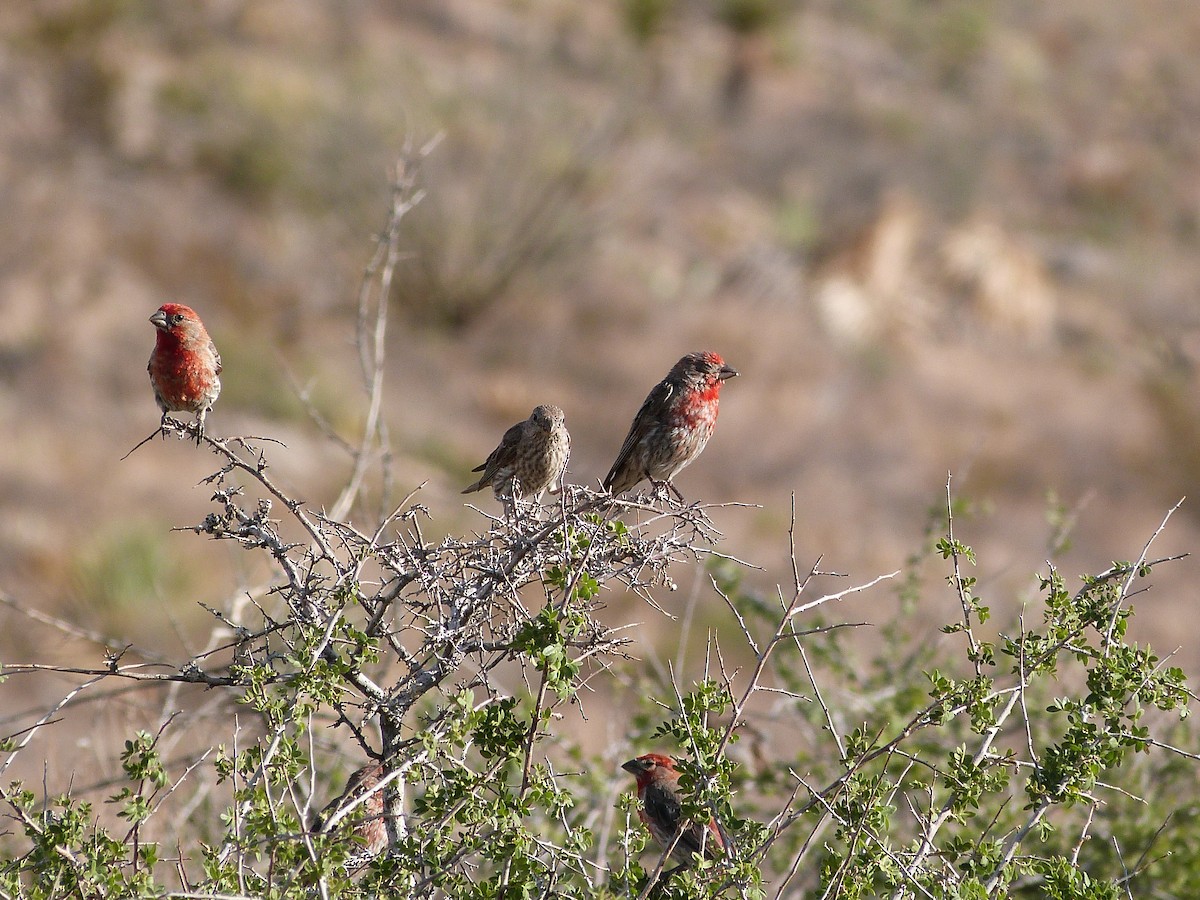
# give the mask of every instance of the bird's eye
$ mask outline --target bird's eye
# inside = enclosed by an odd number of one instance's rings
[[[180,324],[184,318],[182,314],[176,313],[172,318],[172,324]]]

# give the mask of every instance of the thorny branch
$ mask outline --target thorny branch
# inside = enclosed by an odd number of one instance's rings
[[[394,851],[413,831],[406,820],[405,790],[420,779],[429,790],[450,785],[449,772],[465,772],[487,785],[515,760],[514,798],[520,807],[538,788],[541,743],[561,696],[546,664],[528,648],[535,624],[573,620],[562,649],[583,673],[572,683],[578,692],[626,650],[623,628],[602,625],[603,589],[622,586],[656,608],[657,589],[675,590],[671,566],[716,557],[747,565],[712,549],[722,536],[708,514],[721,506],[613,498],[578,485],[564,485],[555,506],[519,505],[514,516],[482,514],[478,533],[430,540],[422,530],[429,511],[418,502],[419,486],[396,505],[390,490],[388,435],[382,417],[388,299],[400,256],[400,221],[424,198],[415,176],[437,139],[397,164],[387,222],[359,287],[357,331],[367,411],[358,441],[340,440],[354,460],[346,485],[328,511],[313,509],[275,482],[261,437],[217,438],[168,419],[162,435],[196,439],[219,460],[208,479],[215,509],[189,531],[270,558],[270,580],[224,610],[209,609],[217,623],[208,646],[180,664],[136,650],[138,662],[121,662],[130,649],[66,622],[27,611],[4,595],[0,601],[61,632],[105,647],[105,666],[5,665],[4,676],[49,672],[82,679],[30,725],[10,736],[0,774],[69,707],[119,693],[93,689],[112,677],[126,690],[192,685],[242,699],[276,689],[291,702],[306,701],[314,673],[332,673],[331,709],[368,757],[382,761],[388,773],[367,793],[334,810],[322,830],[333,829],[382,791],[389,842]],[[788,831],[805,819],[812,828],[791,854],[776,895],[781,898],[825,829],[836,825],[847,848],[847,859],[832,870],[824,895],[835,897],[850,873],[848,858],[865,847],[887,861],[904,881],[891,896],[933,896],[921,881],[931,858],[937,865],[939,832],[952,820],[954,796],[938,801],[930,784],[925,805],[905,794],[915,833],[902,851],[867,820],[850,820],[837,806],[853,780],[873,765],[902,767],[900,778],[870,784],[864,802],[896,804],[910,771],[930,765],[906,747],[912,736],[968,712],[973,702],[1000,707],[963,754],[975,768],[991,763],[1002,731],[1019,709],[1030,759],[1005,762],[1013,768],[1041,769],[1025,699],[1031,673],[1079,640],[1083,626],[1027,654],[1023,618],[1015,684],[995,685],[976,701],[932,701],[894,727],[881,728],[863,746],[838,729],[803,639],[844,625],[798,630],[800,616],[890,580],[897,572],[808,600],[821,558],[805,570],[796,560],[794,496],[789,534],[793,585],[779,589],[768,632],[757,637],[737,603],[711,575],[710,584],[731,611],[751,652],[746,671],[727,669],[721,646],[711,639],[704,673],[717,657],[730,712],[713,745],[719,758],[745,728],[753,699],[774,691],[794,700],[811,698],[772,684],[772,668],[793,644],[843,771],[823,786],[790,768],[791,789],[753,845],[742,845],[718,822],[723,841],[739,859],[759,866]],[[230,810],[227,834],[211,856],[218,867],[233,860],[242,894],[250,894],[263,837],[248,826],[255,813],[253,788],[267,793],[273,823],[284,806],[271,767],[287,765],[289,720],[273,718],[265,701],[253,748],[243,749],[240,719],[233,735],[232,759],[252,759],[249,771],[233,766],[229,777],[241,798]],[[459,736],[456,752],[440,750],[462,726],[462,703],[473,718],[516,697],[504,686],[515,668],[525,692],[516,757],[467,759],[474,735]],[[1147,559],[1176,504],[1132,565],[1116,565],[1083,586],[1077,601],[1121,580],[1102,645],[1105,657],[1136,576],[1169,559]],[[952,572],[976,678],[983,679],[982,642],[973,629],[973,601],[962,573],[947,480],[947,525]],[[431,889],[448,868],[471,872],[498,826],[484,825],[440,864],[413,881],[414,896]],[[1043,799],[1003,835],[999,860],[984,884],[989,893],[1053,804]],[[591,866],[580,853],[534,839],[534,853],[547,863],[540,896],[553,896],[563,868]],[[379,520],[364,531],[346,519],[368,492],[368,475],[376,462],[381,469]],[[473,798],[462,794],[421,824],[435,829],[454,823]],[[11,792],[0,792],[30,835],[45,829]],[[653,897],[671,854],[666,847],[639,895]],[[1200,756],[1153,738],[1120,734],[1195,760]],[[510,856],[500,867],[500,895],[509,888],[518,860]],[[309,861],[317,861],[321,836],[309,830],[301,836]],[[686,738],[709,726],[706,710],[698,723],[686,719]],[[290,783],[285,794],[306,814],[312,798],[296,796]],[[79,871],[81,864],[66,847],[54,849]],[[325,875],[315,880],[316,894],[330,896]],[[1073,854],[1077,858],[1092,821],[1091,812]],[[580,828],[560,811],[565,832]],[[672,668],[676,704],[685,704]],[[179,781],[153,805],[161,809]],[[602,851],[593,867],[605,878]],[[188,775],[211,750],[190,762]]]

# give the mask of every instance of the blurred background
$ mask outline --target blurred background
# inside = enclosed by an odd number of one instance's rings
[[[1200,465],[1200,256],[1200,9],[1186,0],[1004,2],[981,0],[207,0],[39,0],[0,6],[0,592],[15,603],[177,658],[200,645],[212,622],[199,603],[220,607],[257,577],[239,552],[170,528],[198,523],[208,511],[212,456],[183,442],[153,442],[120,460],[160,419],[144,371],[155,333],[146,318],[166,299],[190,304],[202,315],[224,359],[224,390],[208,425],[215,435],[271,435],[272,476],[314,508],[332,503],[352,463],[306,411],[353,440],[367,410],[354,344],[357,287],[389,208],[389,170],[403,146],[443,137],[420,174],[427,197],[405,221],[389,334],[386,405],[396,500],[421,484],[435,534],[482,527],[458,493],[505,429],[543,401],[563,406],[573,438],[572,480],[593,484],[605,473],[643,396],[683,352],[715,348],[743,374],[726,386],[716,438],[676,483],[690,500],[759,504],[714,512],[727,553],[764,567],[746,578],[766,591],[791,580],[787,529],[794,496],[796,557],[861,582],[887,570],[919,568],[953,472],[958,536],[977,550],[979,591],[1001,628],[1012,624],[1050,558],[1071,578],[1138,555],[1171,506],[1196,491]],[[1138,597],[1134,633],[1192,668],[1200,661],[1195,559],[1155,570],[1152,591]],[[98,662],[101,654],[4,607],[3,660]],[[1200,495],[1175,514],[1151,556],[1200,547]],[[957,608],[936,567],[920,605],[932,640]],[[855,602],[846,617],[870,622],[898,593],[886,586]],[[672,651],[674,627],[639,603],[636,612]],[[0,708],[35,702],[5,691]]]

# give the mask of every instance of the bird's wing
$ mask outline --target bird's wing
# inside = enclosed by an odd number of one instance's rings
[[[662,827],[673,832],[679,825],[682,812],[681,804],[677,793],[665,787],[652,783],[646,787],[643,798],[646,814]],[[686,834],[681,840],[685,840]]]
[[[311,830],[316,832],[324,831],[324,824],[365,792],[376,789],[383,771],[378,764],[363,766],[350,775],[341,794],[332,800],[314,817]]]
[[[210,340],[208,345],[213,357],[215,374],[220,375],[222,368],[222,364],[220,356],[216,348],[215,343]]]
[[[677,792],[664,786],[652,784],[645,789],[643,800],[647,815],[652,817],[672,835],[680,827],[682,816],[682,806]],[[715,858],[720,854],[724,846],[721,836],[714,823],[706,827],[692,821],[681,833],[676,844],[676,849],[699,854],[703,843],[705,858]]]
[[[615,461],[605,479],[606,488],[612,484],[618,472],[622,469],[640,438],[646,433],[654,422],[660,417],[674,390],[671,384],[666,381],[657,383],[647,396],[635,417]]]
[[[490,453],[484,463],[472,470],[476,472],[480,471],[484,472],[479,481],[481,487],[489,483],[502,465],[510,461],[523,433],[524,422],[513,425],[506,431],[497,447]]]

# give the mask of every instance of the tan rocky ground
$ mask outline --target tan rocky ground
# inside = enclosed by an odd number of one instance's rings
[[[1000,624],[1010,621],[1049,554],[1055,503],[1078,512],[1070,548],[1055,557],[1070,576],[1135,557],[1177,499],[1198,493],[1200,313],[1195,245],[1200,215],[1198,10],[1164,0],[1112,6],[1077,0],[1007,11],[970,4],[808,3],[785,14],[748,54],[748,93],[721,112],[729,36],[691,5],[643,49],[623,29],[614,4],[235,2],[164,4],[62,1],[0,10],[0,467],[0,591],[20,604],[174,653],[208,631],[197,601],[218,606],[255,575],[236,554],[167,528],[203,518],[212,459],[188,445],[154,443],[119,461],[158,421],[143,367],[153,339],[147,316],[167,297],[199,309],[225,358],[225,391],[209,424],[216,433],[272,435],[288,445],[271,453],[277,477],[314,506],[333,499],[349,461],[304,415],[297,388],[346,436],[365,413],[353,345],[356,286],[387,203],[387,167],[405,141],[445,133],[423,176],[428,198],[410,217],[390,334],[387,406],[398,495],[418,485],[441,530],[472,527],[458,491],[502,430],[540,401],[563,406],[573,438],[572,478],[601,478],[645,392],[683,351],[714,347],[743,373],[725,392],[717,438],[678,484],[690,498],[762,504],[719,513],[730,554],[762,564],[761,588],[785,579],[790,495],[796,495],[798,557],[862,579],[906,565],[952,471],[955,491],[978,510],[958,527],[980,557],[981,590]],[[1157,571],[1134,630],[1196,670],[1196,560]],[[7,610],[3,659],[97,659],[95,647],[68,644]],[[1190,498],[1154,549],[1157,556],[1200,548],[1200,497]],[[930,634],[943,617],[935,569],[928,597]],[[0,710],[29,703],[0,692]]]

